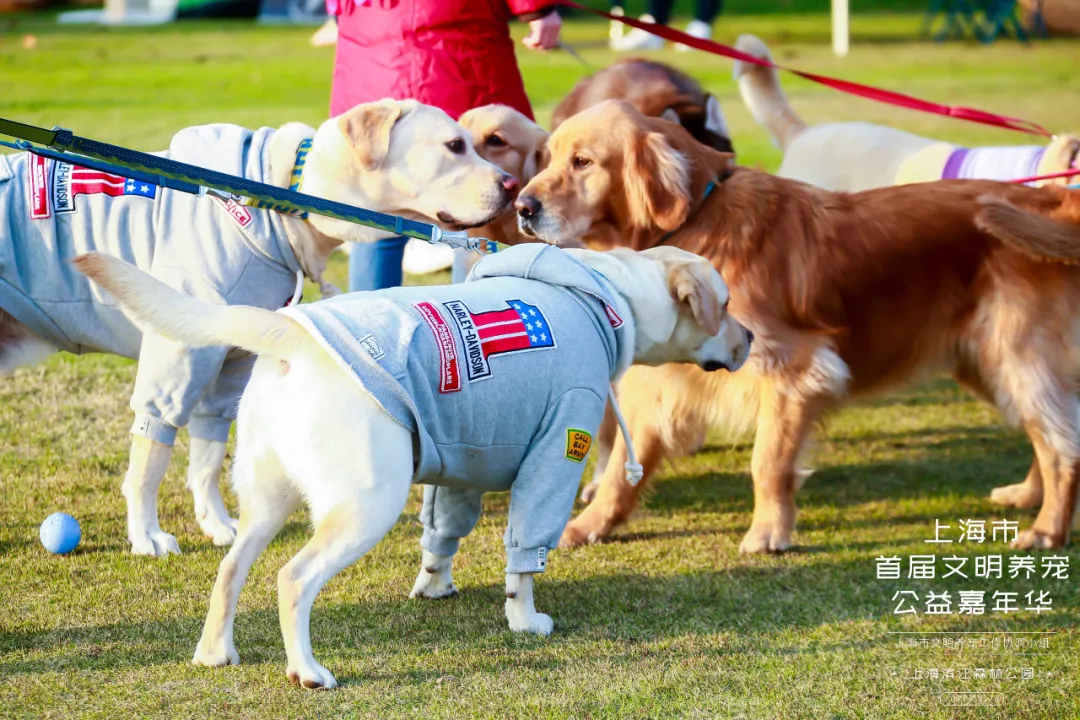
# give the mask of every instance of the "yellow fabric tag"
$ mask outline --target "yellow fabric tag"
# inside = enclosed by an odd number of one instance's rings
[[[586,457],[591,447],[592,438],[590,433],[583,430],[571,428],[567,430],[567,440],[565,457],[576,462],[582,462]]]

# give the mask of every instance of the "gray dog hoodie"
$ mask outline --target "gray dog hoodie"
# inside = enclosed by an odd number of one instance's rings
[[[359,292],[280,311],[300,322],[349,375],[359,382],[395,420],[415,434],[418,446],[414,482],[425,484],[422,547],[436,554],[451,555],[478,521],[483,492],[510,490],[510,507],[506,534],[507,572],[543,572],[548,551],[556,546],[569,517],[592,438],[602,420],[610,383],[630,365],[633,354],[628,306],[604,277],[555,247],[528,243],[488,257],[476,264],[467,283],[449,286],[396,288],[374,292]]]
[[[113,298],[78,272],[69,261],[84,252],[104,252],[133,264],[176,289],[207,300],[277,309],[291,300],[301,266],[288,240],[287,224],[301,221],[207,196],[196,196],[25,153],[0,157],[0,306],[36,335],[71,353],[106,352],[140,360],[131,405],[136,417],[132,432],[172,446],[178,427],[188,424],[191,436],[224,442],[235,417],[238,400],[248,379],[253,357],[240,351],[223,348],[190,348],[153,333],[144,334],[123,313]],[[275,129],[252,130],[221,124],[187,128],[174,136],[168,150],[158,155],[258,181],[271,182],[270,145]],[[299,138],[281,162],[291,168]]]

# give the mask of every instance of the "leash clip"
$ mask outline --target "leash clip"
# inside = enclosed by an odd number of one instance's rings
[[[444,243],[454,248],[460,248],[477,252],[483,255],[494,253],[496,243],[485,238],[470,237],[466,231],[454,231],[444,230],[436,225],[432,225],[431,235],[426,241],[432,244]]]

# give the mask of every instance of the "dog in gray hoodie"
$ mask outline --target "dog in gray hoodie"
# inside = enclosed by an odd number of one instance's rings
[[[140,324],[193,345],[235,344],[260,355],[241,403],[232,483],[240,502],[240,535],[221,564],[194,662],[203,666],[239,663],[232,635],[236,604],[250,567],[301,502],[310,508],[314,533],[309,543],[278,573],[280,615],[291,681],[307,688],[332,687],[337,681],[312,655],[309,632],[311,607],[322,585],[369,550],[390,530],[404,509],[412,483],[425,483],[423,565],[412,595],[435,597],[451,592],[450,562],[460,540],[475,525],[483,492],[510,491],[510,508],[506,536],[506,617],[512,631],[548,634],[554,621],[533,607],[533,574],[543,572],[565,526],[611,384],[632,363],[692,362],[707,370],[737,370],[749,355],[750,335],[727,311],[727,288],[709,261],[682,250],[663,246],[639,253],[624,249],[603,253],[526,243],[481,260],[464,284],[355,293],[277,312],[211,304],[182,295],[116,259],[92,255],[78,260],[79,268],[108,290]]]
[[[187,426],[192,441],[188,480],[200,528],[219,545],[231,543],[237,524],[228,514],[217,487],[226,441],[254,360],[248,353],[223,347],[192,347],[136,327],[106,294],[89,284],[68,262],[84,252],[102,252],[135,265],[175,289],[214,302],[276,309],[298,300],[304,277],[319,284],[325,296],[334,290],[322,280],[328,254],[344,241],[367,242],[387,235],[325,216],[293,217],[208,196],[197,196],[26,153],[0,157],[0,374],[34,363],[56,352],[105,352],[140,360],[130,406],[135,414],[130,465],[122,488],[127,500],[128,535],[134,554],[161,555],[180,551],[175,537],[160,530],[156,497],[179,427]],[[227,124],[187,128],[174,136],[163,157],[365,208],[422,219],[439,217],[450,228],[484,224],[506,210],[517,181],[477,155],[466,132],[441,111],[412,101],[384,101],[360,106],[326,122],[317,130],[296,123],[253,131]]]

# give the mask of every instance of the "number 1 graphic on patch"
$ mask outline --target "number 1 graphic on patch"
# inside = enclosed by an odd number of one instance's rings
[[[585,459],[591,447],[592,438],[590,433],[583,430],[571,428],[567,430],[566,458],[579,463]]]

